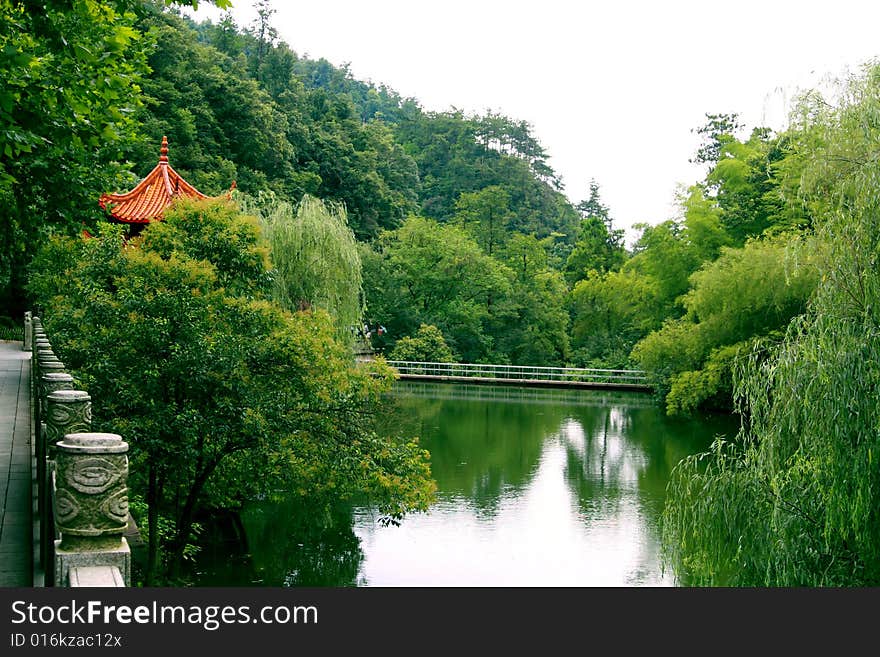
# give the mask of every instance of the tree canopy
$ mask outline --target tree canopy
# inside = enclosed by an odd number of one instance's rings
[[[150,557],[148,584],[163,572],[158,556],[164,554],[168,574],[175,576],[190,540],[195,512],[200,507],[235,505],[255,495],[271,495],[280,490],[321,505],[356,496],[368,496],[392,518],[427,506],[433,490],[425,453],[412,440],[381,437],[369,428],[371,407],[392,376],[378,363],[370,369],[355,366],[348,346],[336,340],[329,315],[320,310],[290,313],[271,303],[267,250],[259,245],[257,220],[241,215],[230,201],[179,203],[140,237],[123,245],[120,232],[107,225],[96,238],[54,238],[36,258],[31,288],[58,352],[92,395],[95,428],[118,432],[131,444],[132,489],[147,502]],[[160,537],[161,518],[172,528]]]
[[[391,516],[424,506],[431,493],[425,456],[412,441],[380,438],[370,430],[369,413],[390,372],[355,370],[347,342],[352,325],[384,326],[372,346],[398,356],[517,364],[645,368],[668,413],[739,409],[744,422],[740,436],[678,466],[664,525],[668,561],[698,583],[800,584],[877,583],[876,443],[877,127],[880,67],[868,66],[833,103],[810,91],[799,99],[786,130],[744,126],[735,112],[707,114],[693,162],[704,165],[704,178],[680,190],[674,216],[647,218],[633,244],[626,246],[594,179],[585,198],[574,206],[529,123],[498,113],[431,112],[385,85],[355,80],[349,68],[299,54],[277,37],[270,2],[260,1],[253,25],[237,26],[231,16],[198,24],[174,12],[175,1],[99,0],[37,3],[5,0],[0,9],[0,306],[15,324],[27,306],[39,307],[64,357],[94,394],[96,423],[126,436],[145,479],[134,482],[148,509],[152,575],[161,572],[160,553],[174,569],[188,548],[197,505],[231,504],[276,486],[320,502],[369,493]],[[126,245],[96,205],[101,193],[129,189],[153,167],[162,135],[168,135],[175,168],[207,195],[233,194],[263,225],[226,203],[181,204]],[[98,237],[81,240],[83,227]]]

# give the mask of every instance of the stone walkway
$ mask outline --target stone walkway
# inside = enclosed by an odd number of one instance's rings
[[[30,372],[30,353],[23,351],[21,342],[0,341],[0,587],[31,587],[34,583],[33,558],[33,535],[32,512],[33,502],[31,464],[32,457],[29,386]]]

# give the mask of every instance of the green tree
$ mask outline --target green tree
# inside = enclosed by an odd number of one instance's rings
[[[276,41],[269,24],[271,9],[262,2],[255,28],[240,32],[231,21],[195,26],[174,15],[151,12],[142,19],[141,28],[153,32],[161,46],[150,54],[151,75],[144,81],[145,107],[137,116],[146,134],[169,137],[176,168],[201,190],[214,195],[227,190],[234,179],[241,191],[253,195],[269,188],[280,200],[295,204],[306,194],[345,204],[351,228],[360,239],[373,239],[382,228],[396,228],[410,212],[417,210],[419,179],[416,164],[395,139],[390,128],[378,119],[365,123],[344,87],[337,89],[315,88],[301,72],[308,67],[285,43]],[[155,146],[150,142],[133,146],[126,154],[139,170],[155,165]],[[328,75],[340,73],[328,65]]]
[[[791,133],[775,135],[767,128],[754,128],[747,140],[729,139],[720,149],[719,156],[708,172],[703,186],[717,205],[722,226],[734,245],[742,246],[747,239],[771,232],[809,229],[808,213],[804,211],[796,197],[786,186],[786,178],[799,176],[799,151],[803,137],[797,138]]]
[[[51,233],[77,234],[84,224],[92,229],[102,217],[95,201],[106,190],[118,188],[125,179],[119,156],[136,138],[138,126],[132,116],[142,103],[140,84],[147,72],[146,57],[153,44],[152,37],[139,31],[136,12],[145,11],[146,4],[127,0],[87,0],[37,3],[20,0],[0,1],[0,70],[4,82],[0,91],[0,309],[17,316],[25,309],[26,269],[35,247]],[[212,3],[222,8],[229,6],[228,0],[216,0]],[[163,5],[197,3],[164,1]]]
[[[496,303],[487,330],[493,339],[494,347],[492,361],[526,365],[565,365],[570,353],[568,330],[570,322],[566,305],[568,291],[563,276],[550,266],[548,250],[552,249],[553,237],[540,240],[533,235],[513,233],[498,257],[514,273],[513,286],[510,294]]]
[[[610,229],[611,225],[610,209],[602,203],[600,195],[599,186],[595,179],[591,179],[589,186],[590,193],[589,197],[581,201],[576,207],[583,218],[594,217],[598,219]]]
[[[710,165],[718,162],[723,156],[724,151],[728,144],[736,139],[735,133],[744,126],[739,121],[738,113],[722,114],[710,114],[706,113],[706,124],[692,131],[702,137],[702,142],[691,162]]]
[[[52,230],[76,234],[85,220],[91,226],[99,215],[96,198],[115,181],[121,170],[106,165],[135,131],[129,113],[138,103],[137,82],[146,71],[144,53],[147,44],[133,27],[134,15],[124,11],[127,3],[90,0],[71,4],[55,2],[41,4],[7,1],[0,3],[0,68],[4,82],[0,91],[0,286],[0,307],[14,316],[23,312],[26,269],[34,245],[41,243]]]
[[[544,269],[527,278],[517,278],[503,312],[498,312],[494,322],[490,324],[489,332],[492,336],[498,356],[492,357],[494,361],[502,360],[521,365],[564,366],[570,355],[569,331],[569,316],[565,306],[568,290],[563,277],[559,272]]]
[[[630,270],[601,273],[594,270],[588,273],[587,277],[577,283],[571,292],[569,302],[572,319],[572,343],[575,365],[582,366],[624,368],[631,367],[630,353],[635,343],[658,325],[652,310],[656,304],[656,286],[650,278]]]
[[[486,325],[498,305],[510,294],[512,273],[507,267],[484,254],[477,243],[460,228],[419,217],[410,217],[399,230],[384,232],[377,244],[377,255],[364,257],[364,279],[369,315],[386,326],[392,335],[412,335],[421,323],[437,326],[449,342],[452,349],[468,362],[485,357],[491,350],[491,338],[486,332]]]
[[[533,235],[524,235],[520,233],[515,233],[510,236],[498,258],[513,270],[518,281],[527,281],[538,273],[551,268],[548,252],[552,247],[552,238],[538,239]]]
[[[582,217],[576,242],[565,263],[565,273],[570,286],[584,278],[590,270],[596,270],[601,272],[610,271],[622,265],[626,257],[624,246],[624,230],[614,229],[608,208],[602,204],[597,183],[591,179],[590,186],[590,197],[578,204],[577,208]]]
[[[567,240],[573,240],[579,215],[561,192],[561,182],[545,161],[543,150],[531,134],[528,124],[490,113],[485,116],[468,116],[458,110],[440,113],[424,112],[417,108],[403,114],[393,127],[397,139],[417,163],[421,182],[419,197],[422,214],[443,221],[451,220],[456,213],[455,204],[463,193],[473,193],[492,186],[499,186],[507,193],[509,210],[514,214],[509,226],[517,232],[545,237],[555,232],[565,235]]]
[[[602,272],[612,271],[622,265],[625,260],[625,254],[622,243],[623,231],[614,231],[614,234],[609,233],[605,224],[597,217],[588,217],[581,221],[579,234],[574,246],[565,263],[565,272],[568,282],[573,285],[585,277],[589,271],[594,270]]]
[[[689,288],[688,277],[701,265],[698,257],[689,246],[684,227],[681,222],[669,220],[654,226],[641,225],[642,233],[634,246],[634,255],[625,263],[623,270],[637,274],[650,280],[654,289],[651,307],[646,309],[658,324],[668,317],[679,315],[677,300]]]
[[[443,334],[436,326],[421,324],[414,336],[406,336],[397,341],[389,356],[391,360],[426,362],[449,363],[455,362],[456,358],[444,339]]]
[[[487,255],[494,256],[503,245],[510,231],[509,224],[513,216],[508,206],[509,198],[507,193],[502,187],[494,185],[475,192],[467,192],[460,195],[455,206],[455,221],[473,236]]]
[[[783,331],[791,319],[805,311],[807,302],[815,287],[817,277],[813,252],[816,246],[801,239],[783,236],[776,239],[755,240],[738,249],[726,248],[718,259],[707,263],[690,277],[691,288],[681,299],[686,312],[682,318],[668,320],[661,329],[650,334],[635,346],[633,356],[642,368],[651,373],[655,387],[665,399],[669,413],[690,412],[711,399],[718,407],[730,409],[732,388],[731,374],[737,358],[743,357],[750,348]]]
[[[623,269],[645,276],[653,281],[654,291],[652,306],[649,310],[658,324],[668,318],[680,316],[682,309],[680,298],[690,288],[689,278],[703,263],[717,258],[723,246],[729,245],[730,241],[722,226],[720,213],[714,200],[706,197],[703,189],[699,186],[693,186],[679,194],[678,199],[681,214],[679,218],[663,222],[655,226],[641,225],[642,233],[634,246],[632,257],[623,264]]]
[[[683,228],[682,235],[690,262],[700,264],[715,260],[720,254],[723,247],[732,245],[732,241],[723,224],[723,215],[716,200],[707,196],[703,187],[695,184],[680,195],[679,202],[683,216],[682,224]]]
[[[259,246],[257,222],[239,214],[233,203],[222,202],[178,203],[162,222],[152,223],[140,237],[121,249],[120,233],[108,225],[97,239],[56,239],[38,256],[31,287],[58,352],[92,394],[95,428],[118,432],[131,444],[131,488],[148,503],[149,583],[158,582],[160,547],[164,547],[168,574],[175,577],[189,541],[196,511],[203,507],[236,505],[256,495],[271,495],[279,490],[308,499],[318,507],[365,494],[395,519],[411,509],[426,509],[433,491],[425,454],[410,440],[381,438],[370,429],[369,410],[392,377],[380,363],[367,370],[353,364],[350,349],[334,339],[330,320],[324,311],[289,313],[268,302],[270,279],[265,250]],[[172,528],[166,545],[160,546],[159,522],[164,516]]]
[[[143,82],[144,105],[136,115],[143,133],[153,137],[134,142],[124,154],[142,175],[155,166],[158,140],[165,134],[169,138],[171,160],[175,168],[200,190],[209,194],[226,193],[234,180],[241,191],[252,194],[268,188],[287,197],[294,193],[303,194],[304,177],[293,167],[295,151],[288,134],[291,130],[288,118],[239,61],[196,39],[196,34],[183,19],[172,14],[154,12],[145,14],[139,25],[155,37],[157,46],[150,54],[149,63],[152,73]]]
[[[821,244],[818,288],[806,314],[789,326],[783,343],[771,351],[753,354],[735,387],[744,422],[739,437],[731,442],[717,441],[710,453],[685,459],[675,470],[662,526],[666,558],[679,574],[698,584],[797,586],[876,586],[880,581],[880,471],[877,467],[880,415],[875,393],[880,379],[880,282],[875,261],[880,250],[880,206],[876,186],[880,175],[875,155],[880,139],[876,118],[880,109],[880,70],[873,66],[841,92],[839,105],[812,105],[811,128],[822,137],[805,159],[801,192],[806,205],[826,212],[812,218]]]
[[[271,0],[257,0],[253,6],[257,13],[257,15],[252,24],[250,32],[257,41],[257,48],[255,60],[257,69],[260,69],[266,56],[271,49],[278,37],[277,31],[270,23],[271,18],[277,11],[271,7]]]

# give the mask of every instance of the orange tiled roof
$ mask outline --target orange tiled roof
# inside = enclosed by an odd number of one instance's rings
[[[160,219],[165,209],[178,197],[186,197],[202,199],[208,198],[183,179],[168,163],[168,146],[167,137],[163,137],[159,161],[156,167],[136,186],[129,192],[122,194],[103,194],[99,200],[100,207],[108,211],[114,219],[128,223],[148,223],[155,219]]]

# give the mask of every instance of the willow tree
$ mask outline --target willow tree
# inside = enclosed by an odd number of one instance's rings
[[[337,337],[349,339],[354,335],[352,329],[359,325],[363,312],[362,271],[356,239],[348,224],[345,206],[305,195],[297,205],[269,200],[264,197],[262,202],[244,201],[243,205],[249,210],[257,210],[269,248],[274,272],[273,296],[276,302],[291,311],[319,308],[329,313],[334,321]]]
[[[803,204],[821,213],[814,217],[823,246],[819,285],[808,311],[789,325],[785,339],[770,353],[753,353],[735,386],[744,423],[734,442],[715,441],[712,451],[680,462],[673,475],[663,528],[666,559],[686,581],[699,584],[811,586],[859,586],[880,584],[880,410],[877,400],[880,389],[880,167],[880,67],[848,84],[837,107],[814,101],[805,107],[808,121],[797,133],[806,165],[800,178]]]

